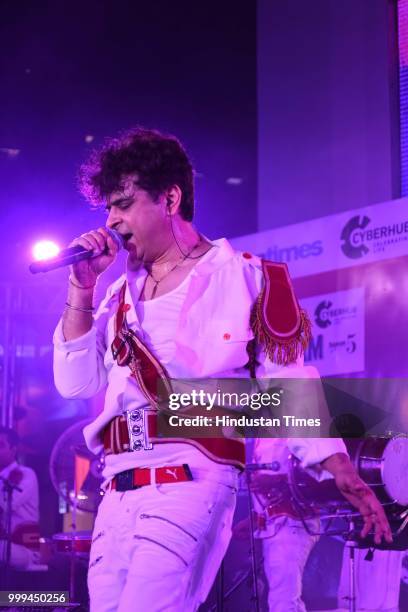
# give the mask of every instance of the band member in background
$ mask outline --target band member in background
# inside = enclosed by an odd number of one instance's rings
[[[194,209],[193,167],[185,151],[176,138],[139,127],[104,145],[81,170],[82,193],[94,204],[104,204],[108,215],[106,226],[89,232],[72,242],[94,251],[96,256],[72,266],[65,310],[55,333],[54,376],[61,395],[71,398],[89,398],[107,385],[104,410],[84,432],[88,447],[95,452],[105,451],[105,493],[96,518],[88,576],[91,611],[194,610],[205,600],[229,543],[239,472],[245,465],[244,442],[229,438],[161,438],[156,435],[157,382],[171,390],[171,379],[198,379],[258,376],[270,378],[289,366],[300,367],[308,329],[305,316],[300,314],[284,265],[263,265],[260,259],[248,253],[235,252],[225,239],[209,241],[192,224]],[[377,538],[389,537],[389,527],[381,507],[368,495],[350,464],[342,441],[332,441],[329,452],[325,439],[311,445],[307,440],[297,446],[305,465],[324,460],[340,488],[351,496],[366,518],[366,530],[374,526]],[[116,258],[118,248],[107,228],[121,233],[128,255],[126,271],[111,287],[94,315],[94,293],[97,280]],[[273,301],[283,286],[283,306],[270,322],[262,318],[270,291],[261,292],[268,284],[274,286]],[[291,325],[291,331],[282,342],[282,323]]]
[[[16,462],[16,458],[19,441],[17,434],[11,429],[1,426],[0,431],[0,563],[5,563],[7,551],[7,538],[11,537],[11,547],[10,566],[19,569],[27,569],[38,560],[39,534],[39,491],[37,478],[35,473],[31,468],[23,466]],[[7,534],[8,522],[8,497],[10,489],[12,490],[11,521],[11,534]]]
[[[263,567],[268,587],[268,609],[274,612],[307,612],[302,598],[302,579],[307,560],[313,547],[319,539],[318,532],[321,524],[316,514],[311,513],[306,520],[308,531],[293,503],[288,481],[289,460],[290,452],[287,439],[255,439],[253,461],[258,464],[267,463],[274,465],[274,472],[262,470],[254,472],[251,479],[255,516],[255,537],[262,540]]]

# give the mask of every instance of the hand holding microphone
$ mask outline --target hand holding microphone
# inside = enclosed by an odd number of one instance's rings
[[[112,264],[116,257],[117,253],[123,245],[123,238],[121,234],[115,230],[106,227],[102,227],[97,230],[90,231],[73,240],[68,248],[60,252],[57,256],[50,259],[34,262],[28,267],[32,273],[44,272],[66,266],[71,265],[73,279],[80,287],[91,287],[95,285],[98,276]]]
[[[73,241],[70,246],[74,247],[78,246],[86,249],[90,256],[82,259],[72,264],[71,271],[72,281],[82,287],[93,287],[96,283],[98,276],[102,273],[113,263],[120,248],[123,244],[122,236],[116,232],[112,234],[113,230],[109,230],[104,227],[102,227],[97,230],[93,230],[80,236]]]

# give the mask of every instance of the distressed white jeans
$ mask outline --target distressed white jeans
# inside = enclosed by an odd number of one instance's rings
[[[231,535],[231,526],[236,500],[238,472],[234,467],[223,467],[222,471],[193,470],[194,481],[148,486],[126,492],[108,491],[101,502],[94,528],[88,576],[91,612],[124,612],[195,611],[207,596],[229,543]]]

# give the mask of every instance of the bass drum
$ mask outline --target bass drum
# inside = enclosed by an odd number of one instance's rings
[[[408,505],[408,437],[401,434],[390,437],[371,437],[363,439],[350,439],[344,440],[351,460],[361,478],[374,492],[377,497],[384,506],[391,506],[397,509]],[[290,461],[289,482],[292,496],[295,502],[304,508],[313,509],[322,513],[328,510],[349,512],[351,507],[349,502],[339,492],[332,479],[325,480],[318,482],[309,471],[302,468],[298,459],[291,455]]]

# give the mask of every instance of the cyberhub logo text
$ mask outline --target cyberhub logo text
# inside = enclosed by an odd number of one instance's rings
[[[329,313],[329,310],[333,303],[329,301],[323,301],[318,304],[315,310],[314,315],[315,321],[317,325],[321,328],[325,328],[331,325],[331,321]]]
[[[341,239],[343,242],[341,246],[343,252],[348,258],[357,259],[362,257],[369,252],[369,249],[364,242],[364,230],[370,222],[369,217],[365,216],[362,217],[358,216],[354,216],[347,222],[342,231],[341,235]]]
[[[328,328],[332,323],[337,324],[346,319],[350,319],[355,317],[357,313],[357,306],[334,306],[330,300],[322,300],[316,307],[314,313],[314,322],[322,329]]]
[[[349,220],[344,227],[341,233],[341,249],[346,256],[351,259],[358,259],[364,257],[370,250],[369,246],[371,242],[374,251],[384,251],[387,245],[394,244],[403,240],[408,240],[408,221],[404,221],[375,227],[368,227],[372,220],[366,215],[362,216],[356,215]]]

